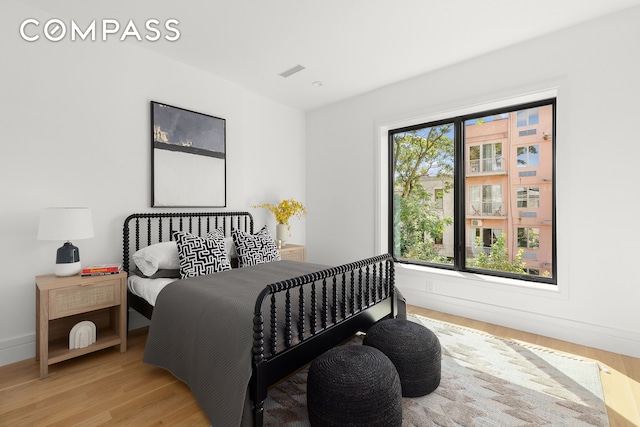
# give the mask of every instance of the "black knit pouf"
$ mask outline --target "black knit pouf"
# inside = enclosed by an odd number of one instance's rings
[[[404,319],[387,319],[376,323],[368,330],[363,343],[381,350],[394,364],[398,372],[402,387],[402,397],[417,397],[431,393],[439,386],[441,377],[441,346],[439,340],[435,334],[423,325]]]
[[[310,366],[307,379],[307,406],[311,426],[335,427],[340,426],[393,427],[402,425],[402,401],[400,380],[396,369],[389,359],[380,351],[372,347],[357,345],[344,345],[327,351],[313,361]]]

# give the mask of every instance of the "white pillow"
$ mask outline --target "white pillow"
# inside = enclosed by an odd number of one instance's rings
[[[146,276],[151,276],[160,269],[179,269],[180,265],[177,246],[175,241],[168,241],[151,245],[135,252],[132,257],[139,270]]]
[[[234,258],[237,258],[237,254],[234,242],[232,237],[225,237],[224,239],[227,258],[230,260]]]

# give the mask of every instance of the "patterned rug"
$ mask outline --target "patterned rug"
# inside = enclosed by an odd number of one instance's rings
[[[571,427],[609,427],[597,363],[571,355],[516,341],[499,338],[483,332],[411,314],[410,319],[421,323],[438,335],[442,348],[442,373],[440,386],[429,395],[417,398],[403,398],[403,426],[466,427],[505,426],[526,427],[538,426]],[[266,403],[265,426],[309,426],[306,405],[306,367],[292,377],[270,389]],[[359,335],[344,345],[360,345],[363,339]]]

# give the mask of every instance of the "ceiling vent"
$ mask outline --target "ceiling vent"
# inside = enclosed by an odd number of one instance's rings
[[[281,76],[285,78],[286,78],[305,69],[305,67],[299,64],[279,74]]]

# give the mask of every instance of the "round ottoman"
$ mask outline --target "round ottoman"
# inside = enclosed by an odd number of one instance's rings
[[[310,426],[366,426],[393,427],[402,425],[402,401],[400,380],[396,369],[389,359],[380,351],[372,347],[357,345],[346,345],[329,350],[318,357],[310,365],[307,380],[307,403]]]
[[[435,334],[423,325],[404,319],[386,319],[376,323],[368,330],[363,343],[367,346],[372,346],[382,351],[394,364],[398,372],[402,387],[402,397],[419,397],[432,392],[439,386],[441,375],[441,348],[439,340]]]

